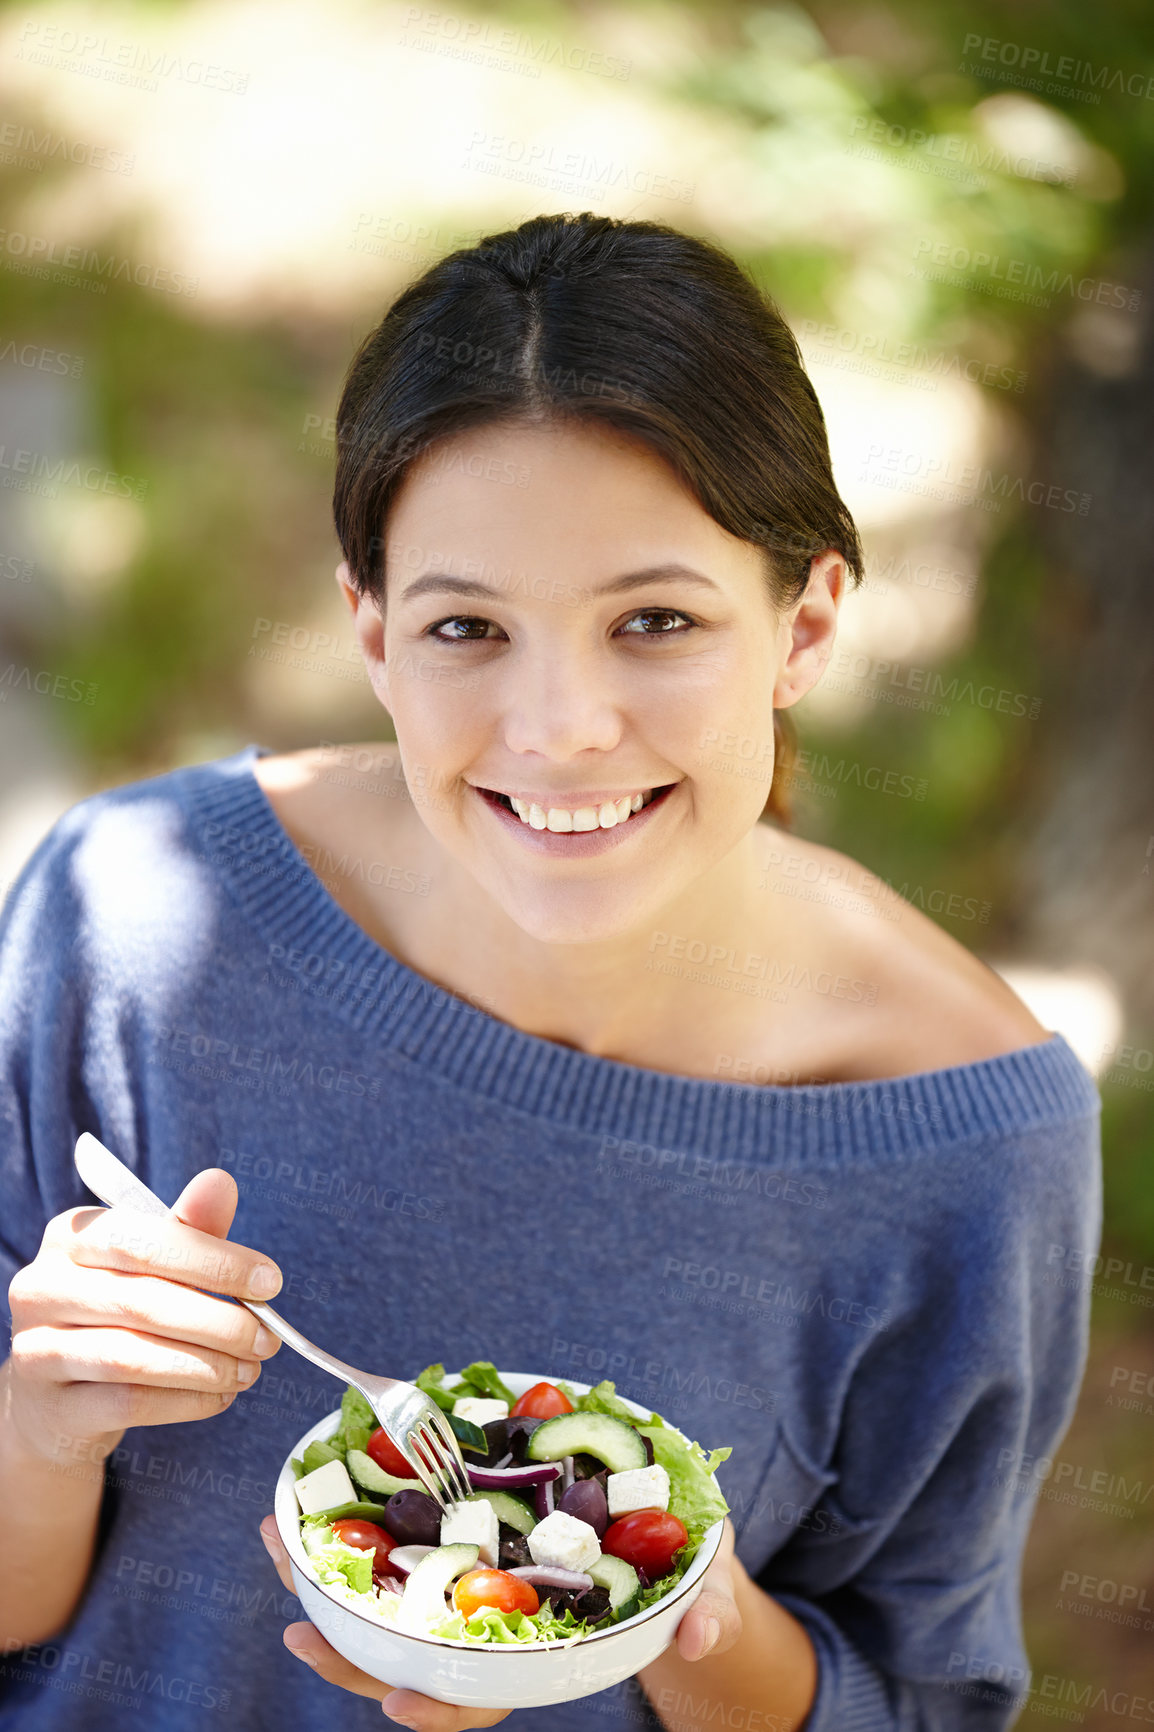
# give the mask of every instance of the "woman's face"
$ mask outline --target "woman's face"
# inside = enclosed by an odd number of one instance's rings
[[[386,604],[384,622],[371,600],[351,598],[374,689],[393,717],[403,769],[427,829],[526,933],[549,943],[588,942],[642,929],[747,838],[765,805],[773,774],[773,709],[796,700],[817,676],[830,647],[842,567],[835,554],[814,563],[835,568],[800,608],[781,616],[771,604],[760,550],[723,530],[650,448],[600,424],[486,427],[442,442],[411,467],[390,512],[385,537]]]

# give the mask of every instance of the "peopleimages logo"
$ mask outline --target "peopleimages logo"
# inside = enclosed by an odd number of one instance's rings
[[[662,1266],[662,1276],[686,1288],[700,1288],[730,1299],[783,1307],[788,1312],[797,1315],[814,1314],[867,1329],[885,1330],[889,1326],[890,1314],[887,1310],[844,1296],[830,1296],[809,1287],[795,1288],[787,1281],[749,1275],[667,1255]]]

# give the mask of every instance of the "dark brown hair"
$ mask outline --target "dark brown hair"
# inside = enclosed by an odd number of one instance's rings
[[[783,611],[803,595],[812,558],[828,548],[839,552],[857,581],[864,561],[855,526],[833,480],[824,417],[791,332],[776,306],[726,251],[655,221],[629,221],[587,213],[542,215],[445,256],[399,294],[351,363],[338,410],[334,520],[354,586],[384,604],[384,521],[409,464],[440,439],[488,424],[529,420],[597,420],[642,440],[667,461],[709,514],[732,535],[763,547],[771,599]],[[765,814],[787,824],[795,734],[783,712],[774,712],[778,758]]]

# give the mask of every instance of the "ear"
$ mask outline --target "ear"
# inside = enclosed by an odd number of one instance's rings
[[[773,708],[787,708],[796,703],[819,679],[832,653],[836,632],[838,610],[844,594],[847,572],[845,560],[836,550],[828,549],[811,561],[807,589],[782,626],[787,645],[786,657],[779,668],[773,696]]]
[[[380,702],[388,708],[387,687],[387,672],[383,640],[384,622],[376,603],[370,595],[358,591],[352,580],[347,562],[342,561],[335,570],[335,578],[353,616],[354,633],[362,654],[371,685]]]
[[[352,581],[349,567],[347,561],[342,560],[335,570],[335,579],[339,589],[355,617],[359,602],[359,594]]]

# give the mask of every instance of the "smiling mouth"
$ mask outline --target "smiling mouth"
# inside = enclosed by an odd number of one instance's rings
[[[563,807],[522,800],[499,791],[483,788],[476,790],[489,801],[516,816],[526,827],[558,833],[585,833],[600,829],[611,829],[628,822],[630,818],[668,793],[677,784],[666,784],[593,805],[574,807]]]

